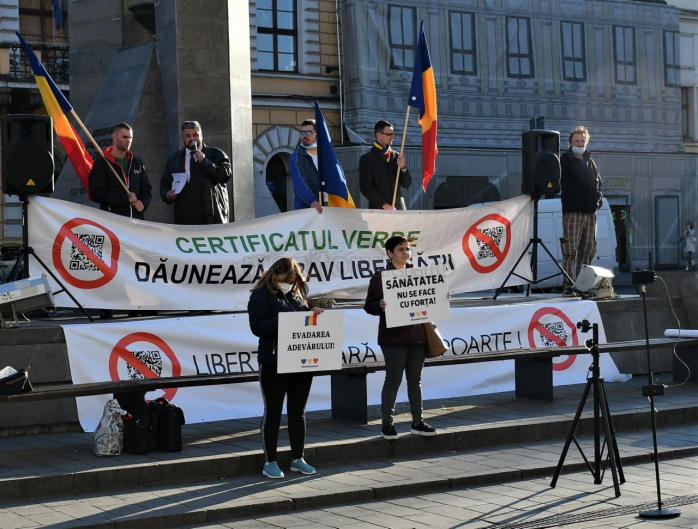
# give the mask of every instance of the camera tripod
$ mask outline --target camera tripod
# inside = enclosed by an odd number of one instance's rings
[[[555,487],[572,440],[574,442],[593,477],[595,484],[601,484],[605,473],[605,466],[601,469],[601,463],[605,449],[608,448],[607,458],[610,464],[616,498],[621,496],[619,484],[625,483],[623,470],[604,385],[604,379],[600,375],[598,339],[598,323],[591,325],[587,319],[577,323],[577,328],[586,333],[592,328],[592,339],[585,340],[585,345],[592,355],[593,361],[591,369],[593,375],[588,379],[574,419],[568,435],[550,486]],[[575,432],[592,386],[594,390],[594,415],[593,419],[594,431],[594,463],[593,467],[587,458],[575,436]],[[602,446],[600,438],[601,427],[603,427],[605,438]]]

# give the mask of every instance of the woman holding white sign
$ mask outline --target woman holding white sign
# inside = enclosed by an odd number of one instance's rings
[[[264,413],[261,426],[261,438],[266,460],[262,474],[273,479],[280,479],[285,476],[277,464],[277,444],[284,399],[287,398],[288,431],[292,458],[290,471],[310,475],[317,471],[304,460],[304,447],[306,430],[305,411],[312,383],[312,373],[277,373],[278,314],[282,312],[311,311],[316,315],[324,311],[319,308],[310,309],[307,304],[308,287],[298,263],[290,258],[284,257],[275,262],[264,274],[252,291],[248,305],[248,314],[252,333],[259,338],[258,355],[260,384],[264,401]]]
[[[411,433],[415,435],[432,436],[437,434],[436,429],[423,422],[421,375],[427,351],[426,334],[422,323],[390,328],[386,327],[385,311],[386,303],[383,297],[383,288],[380,271],[374,274],[370,281],[364,309],[368,314],[379,316],[378,343],[383,353],[386,369],[385,379],[381,395],[382,428],[381,435],[384,439],[393,440],[399,437],[393,424],[396,399],[404,372],[406,374],[408,398],[412,417]],[[388,257],[387,270],[411,268],[411,242],[402,236],[394,236],[385,241],[385,247]]]

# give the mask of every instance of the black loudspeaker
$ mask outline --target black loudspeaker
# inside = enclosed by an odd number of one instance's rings
[[[561,172],[559,156],[560,136],[558,131],[534,130],[522,133],[522,194],[531,195],[541,195],[552,196],[559,192]]]
[[[54,174],[52,120],[51,116],[11,114],[2,116],[1,124],[2,128],[2,189],[5,194],[24,196],[52,193],[54,189]]]

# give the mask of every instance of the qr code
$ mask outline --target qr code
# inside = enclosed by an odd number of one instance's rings
[[[504,232],[504,228],[501,226],[498,227],[481,229],[480,232],[493,240],[495,244],[499,247],[501,242],[502,236]],[[476,241],[478,246],[478,254],[477,258],[478,260],[495,257],[495,255],[488,244],[476,237]]]
[[[560,339],[566,343],[568,336],[567,332],[562,322],[555,322],[553,323],[544,323],[543,326],[549,333]],[[541,334],[542,343],[544,347],[554,347],[560,344],[549,339],[545,336]]]
[[[98,271],[97,267],[92,260],[85,255],[74,243],[71,249],[69,268],[76,271]],[[75,233],[76,237],[91,250],[92,253],[100,259],[102,258],[105,235],[99,235],[83,234]]]
[[[130,351],[138,360],[144,364],[154,373],[158,376],[161,376],[163,364],[161,355],[159,350],[155,350],[151,351]],[[128,376],[131,379],[145,379],[144,375],[134,368],[130,363],[126,364]]]

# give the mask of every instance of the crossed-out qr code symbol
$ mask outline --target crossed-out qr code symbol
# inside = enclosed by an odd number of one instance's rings
[[[559,322],[545,323],[542,324],[545,329],[550,333],[559,338],[566,343],[568,336],[567,332],[563,323],[558,321]],[[542,343],[544,347],[554,347],[560,345],[541,334]]]
[[[504,227],[500,226],[498,227],[479,229],[482,233],[493,240],[499,248],[504,231]],[[475,238],[478,246],[477,260],[495,257],[490,246],[479,238]]]
[[[98,271],[97,266],[73,243],[71,247],[69,266],[70,270],[80,271],[84,270],[89,271]],[[75,236],[84,244],[101,260],[102,257],[105,235],[97,235],[76,233]]]
[[[159,376],[162,374],[163,364],[161,354],[159,350],[147,351],[142,350],[138,351],[130,351],[137,359],[148,367],[152,371]],[[129,379],[143,379],[146,377],[127,362],[126,366]]]

